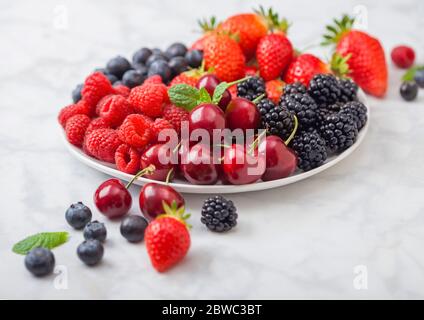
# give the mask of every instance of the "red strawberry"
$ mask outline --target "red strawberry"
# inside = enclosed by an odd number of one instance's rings
[[[138,149],[133,148],[126,144],[121,144],[117,149],[115,153],[115,162],[117,169],[123,172],[130,174],[135,174],[139,171],[140,165],[140,160],[141,154],[136,150]]]
[[[72,117],[66,122],[66,126],[65,128],[67,140],[72,144],[78,147],[81,147],[83,143],[86,130],[90,124],[91,120],[87,115],[81,114],[77,114]]]
[[[245,76],[256,76],[258,75],[258,71],[257,67],[253,66],[245,66]]]
[[[281,96],[283,92],[284,82],[278,79],[274,79],[276,80],[267,81],[265,84],[266,88],[266,93],[268,98],[275,103],[278,104]]]
[[[189,85],[193,87],[196,87],[196,85],[201,76],[201,73],[196,70],[191,70],[182,73],[177,76],[170,82],[169,87],[172,87],[173,85],[180,84],[185,84]]]
[[[128,116],[127,116],[123,123],[118,129],[118,134],[120,139],[131,146],[137,148],[141,148],[147,145],[151,141],[153,137],[153,133],[151,127],[151,119],[143,115],[137,114],[133,114]]]
[[[129,114],[133,113],[133,110],[128,101],[123,96],[119,95],[110,95],[103,98],[99,103],[99,116],[106,119],[107,121],[113,128],[118,127]]]
[[[348,74],[365,92],[378,97],[383,97],[387,91],[388,81],[388,73],[384,50],[379,40],[362,31],[352,30],[354,19],[346,15],[342,19],[336,22],[336,26],[328,27],[329,34],[325,35],[325,40],[324,44],[336,43],[336,52],[342,56],[348,59],[349,72]]]
[[[223,81],[229,82],[237,80],[244,76],[245,58],[241,49],[236,40],[225,34],[211,34],[206,39],[204,43],[204,57],[205,67],[207,70],[213,68],[214,72],[217,76],[217,77]]]
[[[118,135],[116,131],[112,129],[98,129],[93,131],[86,135],[84,142],[83,148],[85,152],[89,155],[106,162],[114,163],[115,159],[115,153],[117,149],[122,143],[118,137]]]
[[[185,221],[190,216],[184,213],[184,207],[177,208],[175,200],[170,207],[167,203],[163,202],[164,210],[164,214],[159,216],[149,224],[145,231],[145,237],[146,247],[153,267],[159,272],[163,272],[174,266],[184,258],[189,250],[191,241],[188,226]]]
[[[319,73],[330,73],[328,66],[321,60],[315,56],[311,54],[306,53],[295,57],[289,65],[285,73],[284,82],[290,84],[296,82],[300,82],[306,86],[308,86],[310,81],[313,77],[315,75]]]
[[[84,86],[82,90],[82,99],[86,101],[90,106],[90,107],[95,108],[100,99],[107,95],[115,93],[115,91],[107,77],[103,73],[99,72],[95,72],[87,77],[84,83]]]
[[[184,109],[171,104],[169,104],[164,107],[163,112],[163,117],[171,123],[177,132],[178,133],[180,133],[181,129],[181,123],[184,121],[188,121],[189,117],[189,113]]]
[[[163,84],[148,83],[144,83],[144,84],[133,88],[130,93],[128,100],[132,107],[138,111],[148,116],[153,118],[158,117],[162,115],[162,110],[165,104],[169,102],[167,91],[167,87]]]
[[[80,114],[90,115],[91,111],[91,109],[87,102],[80,100],[79,102],[75,104],[69,105],[61,109],[58,116],[58,120],[62,127],[65,128],[66,123],[68,119],[75,115]]]
[[[259,67],[261,77],[266,81],[272,80],[280,77],[289,64],[293,56],[293,48],[291,43],[285,35],[281,33],[272,33],[262,38],[259,43],[256,51],[256,55]]]

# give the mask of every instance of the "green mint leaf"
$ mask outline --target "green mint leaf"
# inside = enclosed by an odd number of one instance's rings
[[[198,104],[205,103],[211,103],[212,101],[210,96],[207,90],[203,87],[199,90],[199,97]]]
[[[225,90],[227,90],[229,86],[227,82],[221,82],[221,83],[217,85],[214,91],[213,97],[212,99],[212,103],[217,104],[219,103],[221,99],[223,94],[224,94]]]
[[[413,81],[416,73],[419,70],[424,70],[424,66],[414,66],[406,71],[402,78],[402,81],[406,82],[411,81]]]
[[[178,106],[190,111],[198,105],[199,97],[200,99],[200,94],[199,90],[186,84],[177,84],[168,89],[168,94],[171,101],[174,105]]]
[[[12,251],[18,254],[26,255],[28,252],[37,247],[41,247],[51,249],[61,245],[68,241],[69,235],[67,232],[42,232],[44,233],[39,233],[28,237],[20,241],[13,246]]]

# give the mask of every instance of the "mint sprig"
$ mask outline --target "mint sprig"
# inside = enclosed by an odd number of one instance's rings
[[[415,66],[407,70],[405,74],[403,75],[402,80],[402,81],[406,82],[413,81],[415,76],[416,72],[420,70],[424,70],[424,65],[418,65],[420,66]]]
[[[41,247],[51,249],[61,245],[67,242],[69,238],[69,234],[66,232],[44,232],[42,233],[34,234],[20,241],[13,246],[12,251],[18,254],[25,255],[33,249],[37,247]]]

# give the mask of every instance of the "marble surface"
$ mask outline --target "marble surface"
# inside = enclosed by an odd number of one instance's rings
[[[366,140],[351,157],[328,171],[296,184],[273,190],[231,196],[240,211],[239,226],[227,235],[217,235],[206,231],[199,221],[199,212],[204,196],[186,195],[188,210],[193,213],[192,247],[185,261],[166,274],[158,274],[151,267],[143,244],[130,245],[119,234],[119,223],[106,221],[109,234],[103,263],[95,268],[87,268],[76,258],[75,250],[83,235],[71,230],[64,220],[64,211],[70,203],[80,200],[92,206],[92,192],[106,176],[82,165],[65,151],[56,120],[58,108],[69,103],[71,89],[90,71],[118,53],[128,56],[140,46],[164,46],[177,39],[188,42],[195,39],[196,18],[213,14],[224,16],[261,4],[272,5],[294,23],[290,35],[296,47],[302,49],[317,43],[325,24],[342,12],[353,12],[360,2],[368,11],[368,30],[383,41],[386,50],[399,43],[412,43],[418,51],[418,59],[423,63],[424,45],[422,36],[424,1],[303,1],[177,1],[114,1],[0,1],[0,95],[1,99],[0,136],[0,192],[2,200],[0,230],[0,298],[46,299],[93,298],[105,299],[120,298],[190,299],[205,298],[343,298],[363,299],[368,298],[424,298],[424,220],[423,183],[424,91],[414,103],[404,103],[397,93],[401,73],[390,66],[390,90],[385,100],[372,99],[372,124]],[[10,248],[17,241],[33,232],[66,230],[72,234],[70,242],[54,251],[60,274],[36,280],[23,267],[23,257],[12,253]],[[94,210],[95,219],[105,220]],[[136,197],[139,189],[133,188],[133,193]]]

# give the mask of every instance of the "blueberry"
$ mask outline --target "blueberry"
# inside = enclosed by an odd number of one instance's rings
[[[155,54],[164,55],[164,52],[159,48],[153,48],[152,50],[152,54]]]
[[[146,65],[147,68],[150,68],[151,64],[154,62],[159,60],[166,61],[168,60],[167,57],[162,54],[152,54],[147,60],[145,65]]]
[[[152,54],[152,50],[151,50],[147,48],[142,48],[140,49],[134,53],[133,58],[132,57],[133,64],[145,64],[147,60]]]
[[[101,242],[105,241],[107,235],[107,231],[104,224],[97,221],[92,221],[87,224],[84,229],[83,233],[85,240],[97,240]]]
[[[31,250],[25,257],[25,265],[28,270],[34,275],[40,277],[49,274],[53,271],[55,264],[55,259],[53,253],[48,249],[39,247]]]
[[[141,85],[144,81],[146,77],[146,76],[142,74],[138,71],[134,70],[129,70],[123,75],[122,79],[122,83],[126,86],[130,88],[132,88],[136,86]]]
[[[186,53],[185,57],[190,67],[194,68],[198,68],[202,63],[203,57],[203,52],[199,50],[191,50]]]
[[[171,59],[168,64],[169,64],[170,68],[171,68],[174,75],[177,75],[183,72],[188,70],[188,64],[185,58],[183,57],[178,56]]]
[[[125,58],[121,56],[116,56],[116,57],[112,59],[107,63],[106,67],[107,73],[113,74],[114,75],[119,79],[121,79],[123,74],[128,70],[131,69],[131,65],[129,61]]]
[[[113,84],[113,87],[115,87],[119,85],[123,85],[122,81],[119,80],[117,81]]]
[[[418,87],[417,83],[408,81],[403,83],[402,84],[400,88],[400,93],[403,99],[407,101],[411,101],[415,99],[417,97],[418,91]]]
[[[72,99],[74,103],[77,103],[82,97],[81,93],[83,86],[83,84],[78,84],[72,92]]]
[[[172,71],[167,62],[162,60],[158,60],[158,61],[153,62],[149,68],[148,74],[148,78],[149,77],[153,75],[160,75],[164,83],[167,83],[170,79],[172,75]]]
[[[421,70],[417,70],[415,73],[414,79],[417,84],[420,88],[424,88],[424,69],[419,69]]]
[[[103,246],[100,241],[96,240],[86,240],[79,245],[77,249],[77,254],[80,259],[86,264],[91,266],[97,264],[102,258],[104,253],[104,249]]]
[[[125,238],[130,242],[141,242],[144,238],[144,233],[146,228],[148,224],[147,220],[141,216],[135,215],[129,215],[122,220],[120,228],[121,235]]]
[[[92,218],[92,213],[90,209],[81,202],[77,202],[79,203],[72,204],[67,210],[65,214],[65,217],[67,221],[73,228],[77,229],[81,229],[85,227],[91,220]]]
[[[176,56],[183,57],[184,57],[187,51],[187,49],[185,45],[181,43],[175,43],[170,46],[167,49],[165,53],[169,58],[178,57]]]
[[[117,81],[119,80],[115,75],[108,73],[105,74],[105,75],[109,80],[111,84],[113,84]]]
[[[137,64],[133,64],[134,69],[138,71],[141,74],[147,76],[148,70],[148,68],[143,64],[135,63]]]
[[[98,68],[94,69],[94,72],[99,72],[105,74],[107,74],[107,70],[104,68]]]

